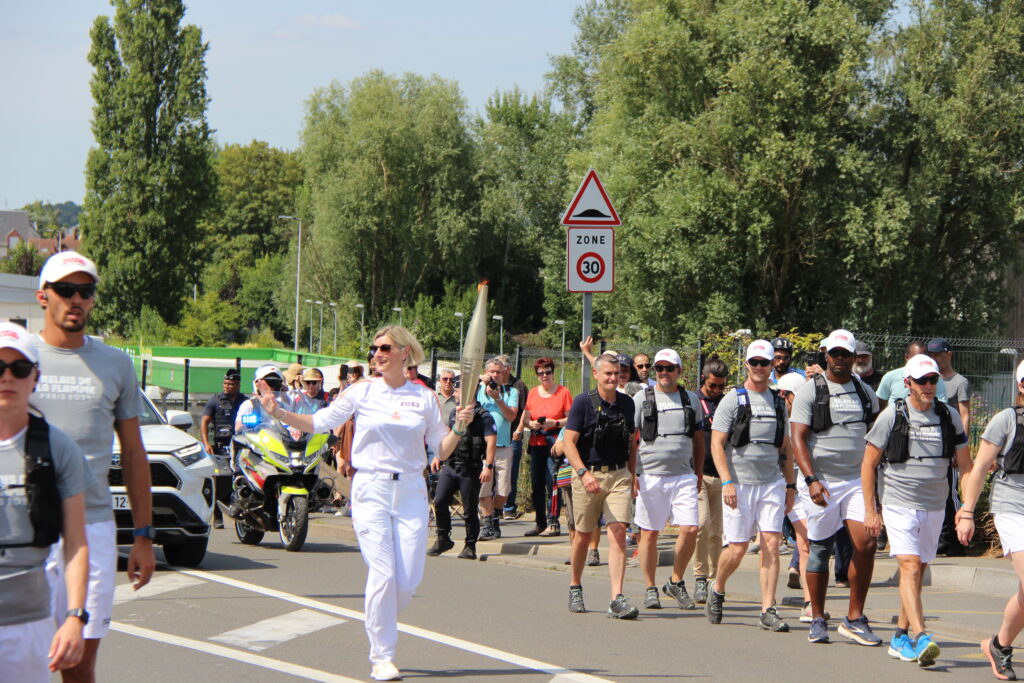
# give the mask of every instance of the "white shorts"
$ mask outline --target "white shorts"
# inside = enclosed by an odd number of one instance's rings
[[[48,668],[49,662],[48,653],[55,631],[54,623],[50,616],[39,620],[23,624],[0,626],[0,677],[6,681],[16,681],[20,683],[47,683],[52,679]]]
[[[792,508],[786,515],[791,523],[806,521],[807,515],[802,503],[802,500],[806,494],[807,486],[803,481],[802,475],[797,471],[797,479],[796,483],[797,487],[796,499]]]
[[[776,482],[764,484],[735,484],[737,495],[737,508],[731,508],[723,502],[723,528],[725,540],[730,543],[748,543],[757,531],[781,533],[783,525],[786,501],[785,482],[781,479]]]
[[[882,505],[882,515],[888,537],[891,557],[902,555],[917,555],[923,563],[928,563],[935,559],[941,530],[945,515],[945,509],[930,511],[913,509],[900,506]]]
[[[994,521],[1000,540],[1004,555],[1024,550],[1024,514],[1003,512],[994,514]]]
[[[643,530],[662,531],[670,518],[673,524],[683,526],[698,526],[698,496],[696,475],[653,475],[641,474],[638,478],[639,484],[634,521]]]
[[[83,628],[83,638],[88,639],[102,639],[109,631],[116,583],[117,561],[116,526],[114,521],[104,521],[85,525],[89,554],[89,574],[85,607],[90,616],[89,623]],[[68,608],[64,571],[63,542],[59,541],[51,547],[46,567],[51,590],[54,617],[58,625],[62,624]]]
[[[493,495],[497,495],[507,498],[511,491],[511,466],[513,458],[513,449],[510,445],[506,447],[496,447],[493,475],[491,481],[481,484],[479,498],[486,498]],[[495,482],[498,487],[495,491]]]
[[[842,528],[845,520],[864,522],[864,503],[861,478],[848,481],[822,481],[828,492],[827,506],[821,507],[812,501],[807,487],[800,491],[800,501],[806,515],[809,540],[816,541],[826,540]]]

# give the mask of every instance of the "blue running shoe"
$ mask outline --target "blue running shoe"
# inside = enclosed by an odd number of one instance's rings
[[[807,638],[809,643],[829,643],[827,623],[824,618],[814,618],[810,625]]]
[[[861,645],[868,646],[876,646],[881,645],[882,641],[870,628],[867,617],[862,614],[859,618],[851,621],[848,617],[844,617],[838,628],[839,633]]]
[[[915,645],[915,651],[919,666],[924,667],[930,666],[934,664],[941,651],[940,647],[933,640],[931,634],[925,634],[918,638]]]
[[[909,640],[908,634],[904,633],[899,635],[893,634],[888,650],[888,656],[895,658],[900,658],[901,652]]]
[[[908,635],[903,642],[903,645],[899,653],[900,660],[906,662],[913,662],[917,661],[917,654],[914,639],[913,641]]]

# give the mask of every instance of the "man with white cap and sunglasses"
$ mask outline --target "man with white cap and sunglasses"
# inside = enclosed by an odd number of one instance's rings
[[[44,311],[44,329],[35,338],[41,375],[32,402],[47,416],[47,420],[70,436],[84,453],[95,482],[86,492],[86,532],[89,549],[89,583],[86,608],[91,617],[83,630],[86,644],[80,664],[62,672],[65,681],[94,681],[96,657],[101,638],[110,630],[117,564],[117,532],[108,481],[115,431],[120,445],[120,462],[134,526],[133,541],[127,564],[128,576],[136,590],[147,584],[154,570],[151,482],[147,455],[142,442],[138,419],[144,408],[134,367],[128,356],[84,332],[95,303],[96,287],[99,281],[96,265],[90,259],[70,250],[50,256],[41,272],[36,297]],[[59,624],[65,619],[61,550],[56,544],[46,565],[55,595],[55,616]]]
[[[793,505],[795,498],[795,475],[789,446],[787,413],[784,399],[768,385],[774,353],[771,343],[766,340],[755,340],[749,344],[746,353],[747,379],[724,396],[716,411],[712,427],[712,454],[722,479],[723,517],[724,536],[729,545],[721,556],[717,574],[705,606],[705,613],[711,624],[721,623],[727,580],[738,567],[753,536],[761,534],[760,572],[761,606],[759,629],[785,633],[790,629],[777,613],[775,601],[779,570],[779,549],[785,515]]]
[[[853,557],[849,573],[850,593],[848,612],[837,630],[860,645],[877,646],[882,642],[872,631],[862,611],[873,572],[875,544],[864,528],[864,499],[861,483],[861,465],[864,454],[864,439],[878,412],[878,402],[874,392],[853,373],[856,339],[848,330],[836,329],[824,341],[826,372],[815,376],[798,390],[794,399],[791,420],[791,435],[796,461],[807,486],[801,493],[801,502],[807,515],[807,532],[809,543],[806,578],[810,594],[812,619],[807,640],[813,643],[828,643],[829,639],[824,607],[830,556],[836,533],[845,525],[853,542]]]
[[[864,527],[870,535],[878,536],[883,518],[888,532],[891,556],[899,562],[900,611],[888,654],[904,661],[917,661],[921,667],[932,665],[941,650],[926,632],[921,598],[922,578],[927,565],[936,557],[949,487],[947,473],[954,459],[965,474],[973,467],[960,414],[935,398],[940,369],[932,358],[919,353],[907,362],[905,382],[909,390],[908,399],[897,399],[881,412],[868,435],[862,466],[863,491],[865,510]],[[876,510],[875,482],[879,470],[882,510],[881,519]]]

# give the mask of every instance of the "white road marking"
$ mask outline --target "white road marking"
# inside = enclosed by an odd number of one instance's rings
[[[223,646],[148,629],[119,622],[111,622],[111,630],[130,635],[238,661],[247,664],[315,681],[327,683],[361,683],[361,681],[336,674],[233,649]]]
[[[317,611],[306,609],[301,609],[290,613],[267,619],[208,638],[213,641],[258,652],[292,639],[340,624],[346,621]]]
[[[556,677],[563,681],[573,681],[577,683],[610,683],[606,679],[583,673],[462,639],[435,632],[422,628],[399,623],[398,630],[411,635],[524,668],[546,673]],[[323,602],[203,571],[168,567],[173,571],[197,578],[226,585],[344,617],[365,621],[364,613]]]
[[[146,598],[192,586],[202,584],[202,580],[178,574],[163,574],[152,579],[149,583],[138,590],[133,590],[131,582],[118,585],[115,590],[114,604],[118,605],[139,598]]]

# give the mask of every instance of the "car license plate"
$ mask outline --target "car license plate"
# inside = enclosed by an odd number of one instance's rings
[[[129,500],[127,495],[118,495],[116,494],[112,496],[113,500],[113,509],[118,510],[130,510]]]

